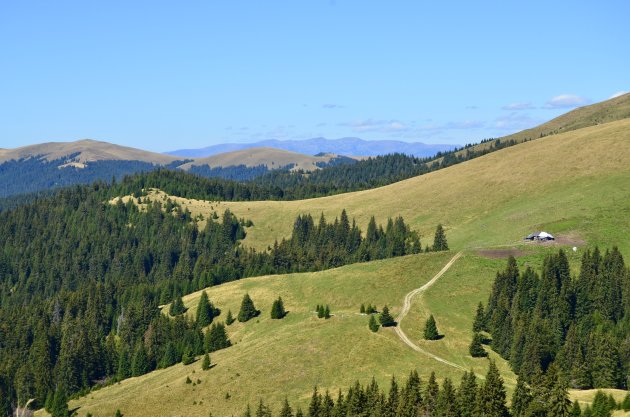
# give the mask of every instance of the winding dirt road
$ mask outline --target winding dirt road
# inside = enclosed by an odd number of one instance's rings
[[[404,332],[401,327],[401,323],[410,310],[412,298],[422,293],[431,287],[455,262],[462,254],[461,250],[429,281],[419,288],[415,289],[407,294],[405,297],[403,307],[396,320],[398,323],[394,330],[403,342],[413,349],[449,366],[466,371],[465,368],[424,350],[412,342]]]

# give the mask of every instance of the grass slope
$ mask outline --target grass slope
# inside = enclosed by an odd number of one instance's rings
[[[204,158],[197,159],[193,162],[182,165],[180,168],[187,170],[193,165],[197,166],[206,165],[213,167],[223,167],[243,165],[250,167],[264,165],[269,169],[277,169],[291,164],[295,164],[294,169],[301,169],[307,171],[312,171],[318,169],[317,163],[327,163],[333,158],[337,156],[333,154],[327,154],[323,156],[314,156],[272,148],[264,147],[252,148],[219,154]]]
[[[375,215],[378,223],[384,223],[387,217],[400,215],[424,237],[423,244],[430,243],[436,224],[441,223],[445,225],[451,247],[457,249],[501,245],[518,242],[530,232],[541,229],[573,239],[604,245],[618,244],[625,255],[630,255],[630,239],[625,231],[630,230],[630,119],[543,138],[505,149],[452,167],[376,189],[300,201],[211,202],[174,198],[196,214],[200,213],[207,217],[215,211],[220,213],[229,208],[238,216],[253,220],[254,227],[249,228],[244,244],[261,249],[290,234],[293,220],[299,213],[324,214],[330,218],[337,216],[344,207],[364,230],[371,215]]]
[[[178,365],[99,390],[71,403],[70,407],[79,407],[79,414],[90,412],[96,416],[112,415],[118,407],[126,417],[140,416],[207,415],[210,411],[216,416],[239,415],[248,402],[254,405],[262,395],[276,408],[285,397],[304,406],[310,397],[313,386],[336,393],[339,388],[344,389],[358,379],[365,383],[374,375],[381,386],[388,387],[391,376],[406,377],[411,369],[417,369],[426,380],[430,371],[459,380],[461,371],[438,362],[410,349],[399,340],[392,329],[381,329],[375,335],[367,328],[368,316],[358,314],[360,304],[390,305],[394,316],[399,311],[405,294],[427,282],[452,256],[452,252],[424,254],[348,266],[323,272],[251,278],[207,289],[210,300],[222,309],[221,321],[229,308],[236,315],[243,295],[248,292],[262,315],[244,324],[237,322],[227,328],[234,347],[211,354],[211,359],[217,366],[203,373],[200,361],[188,366]],[[289,314],[282,320],[270,320],[269,315],[272,301],[281,295]],[[317,303],[329,304],[334,315],[330,320],[318,319],[313,311]],[[469,358],[465,363],[480,373],[485,373],[486,360]],[[200,296],[199,292],[184,297],[184,302],[193,315]],[[187,376],[196,382],[198,377],[203,382],[195,386],[184,383]],[[504,362],[501,367],[508,372]]]
[[[75,159],[79,164],[92,161],[107,160],[122,160],[150,162],[156,164],[166,164],[183,158],[146,151],[139,149],[117,145],[105,142],[85,139],[73,142],[51,142],[11,149],[0,150],[0,163],[13,159],[18,159],[39,156],[48,161],[59,159],[71,154],[80,153]]]

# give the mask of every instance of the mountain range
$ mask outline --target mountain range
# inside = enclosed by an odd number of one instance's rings
[[[389,140],[365,140],[354,137],[348,137],[337,139],[328,139],[320,137],[306,140],[277,140],[273,139],[250,143],[224,143],[197,149],[183,149],[165,152],[169,155],[190,158],[206,157],[222,153],[251,148],[268,147],[311,155],[323,153],[330,153],[351,156],[374,156],[395,153],[401,153],[421,157],[432,156],[439,152],[451,150],[455,146],[444,144],[427,144],[419,142],[408,142]]]

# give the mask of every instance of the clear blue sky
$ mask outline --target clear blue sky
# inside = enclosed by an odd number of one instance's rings
[[[396,139],[434,143],[465,143],[520,130],[559,115],[577,105],[606,99],[619,92],[630,91],[630,3],[626,1],[463,1],[459,2],[385,1],[259,1],[33,1],[3,0],[0,4],[0,147],[15,147],[33,143],[91,138],[158,151],[273,138],[282,139],[356,136],[368,139]]]

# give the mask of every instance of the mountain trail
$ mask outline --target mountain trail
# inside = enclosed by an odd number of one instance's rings
[[[462,252],[461,251],[454,255],[450,260],[433,278],[422,286],[409,292],[405,297],[403,307],[400,313],[396,319],[397,323],[395,330],[396,333],[404,343],[413,349],[434,359],[449,366],[457,368],[466,371],[465,368],[429,352],[421,348],[412,342],[404,332],[401,327],[401,323],[410,310],[412,298],[417,295],[421,294],[432,286],[461,256]]]

